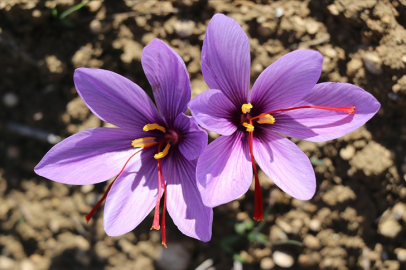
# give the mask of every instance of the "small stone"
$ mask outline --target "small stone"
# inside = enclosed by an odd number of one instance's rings
[[[275,263],[274,262],[271,258],[266,257],[264,258],[260,261],[260,268],[264,270],[269,270],[274,268],[275,267]]]
[[[358,70],[362,67],[363,64],[361,60],[359,59],[353,59],[347,63],[347,75],[352,76],[356,74]]]
[[[76,246],[79,250],[84,251],[88,251],[90,248],[90,243],[82,236],[76,236],[75,241]]]
[[[392,86],[392,91],[395,93],[399,92],[402,88],[401,85],[397,84],[396,84]]]
[[[20,155],[20,149],[16,146],[10,145],[7,149],[7,157],[8,157],[12,159],[18,158]]]
[[[190,257],[190,251],[183,245],[179,243],[168,243],[168,248],[162,248],[160,253],[157,258],[157,265],[163,270],[186,270],[189,263]]]
[[[276,23],[265,22],[265,23],[260,24],[257,29],[258,34],[263,37],[269,37],[274,32],[276,25]]]
[[[35,18],[37,18],[41,17],[41,11],[37,9],[35,9],[34,11],[33,9],[32,16]]]
[[[104,1],[89,1],[88,5],[87,3],[87,7],[88,7],[90,12],[94,12],[98,10],[99,10],[99,9],[101,6],[103,2]]]
[[[310,234],[309,234],[304,238],[303,243],[304,245],[309,248],[314,250],[318,250],[321,247],[320,242],[318,238]]]
[[[321,259],[321,257],[319,253],[317,252],[313,252],[309,254],[301,254],[298,259],[298,264],[303,268],[308,268],[316,266],[320,263]]]
[[[15,93],[9,92],[10,93],[6,93],[3,97],[3,103],[8,107],[13,107],[17,105],[19,101],[18,97]]]
[[[403,55],[401,58],[401,59],[405,64],[406,62],[406,55]]]
[[[395,238],[402,229],[402,227],[396,220],[392,219],[383,219],[385,220],[381,220],[378,225],[378,233],[379,233],[384,236],[391,238]]]
[[[347,147],[340,150],[340,155],[342,159],[346,160],[350,160],[354,155],[356,150],[352,145],[348,145]]]
[[[318,32],[320,26],[319,25],[316,21],[311,21],[307,23],[306,24],[306,30],[309,34],[313,35],[313,34],[317,33],[317,30]]]
[[[289,223],[285,222],[282,218],[277,218],[276,223],[275,221],[276,225],[277,225],[286,233],[292,233],[292,227]]]
[[[393,207],[392,212],[392,216],[397,220],[403,219],[402,218],[406,212],[406,205],[404,203],[400,202],[399,202]]]
[[[286,240],[288,239],[288,236],[284,233],[282,229],[276,225],[273,225],[270,230],[269,236],[271,241],[275,241]]]
[[[20,263],[20,267],[19,270],[35,270],[35,268],[33,264],[30,260],[24,260]]]
[[[400,248],[399,248],[395,250],[395,253],[397,256],[398,261],[402,262],[406,262],[406,249]]]
[[[91,21],[89,27],[92,33],[95,34],[100,34],[102,31],[102,25],[100,21],[100,20],[95,19]]]
[[[404,163],[401,165],[401,169],[404,175],[405,173],[406,175],[406,163]]]
[[[375,75],[379,75],[383,72],[381,66],[382,61],[378,55],[374,53],[367,53],[364,57],[364,64],[366,69],[371,73]]]
[[[309,224],[309,227],[312,231],[317,232],[321,230],[321,224],[320,220],[316,219],[312,219]]]
[[[294,259],[290,254],[280,251],[275,251],[272,256],[274,263],[279,266],[283,268],[288,268],[292,267],[294,263]]]
[[[244,5],[243,4],[240,8],[240,12],[243,14],[245,14],[249,12],[250,10],[250,8],[248,6]]]
[[[0,256],[0,269],[3,270],[10,270],[14,268],[15,262],[11,259],[5,256]]]
[[[174,29],[177,34],[182,38],[185,38],[190,36],[193,34],[195,27],[195,22],[190,20],[180,20],[182,21],[177,21],[174,25]]]
[[[335,58],[337,55],[337,51],[333,48],[329,47],[325,49],[325,55],[331,58]]]
[[[283,8],[279,7],[276,7],[276,17],[279,18],[283,16],[284,15],[284,11]]]
[[[43,113],[41,112],[37,112],[33,114],[33,119],[34,121],[38,121],[42,119],[43,117]]]
[[[332,15],[337,16],[339,13],[339,11],[336,5],[334,4],[330,4],[332,5],[327,6],[328,9]]]
[[[90,192],[94,189],[94,185],[92,184],[88,184],[90,185],[85,185],[81,186],[81,192],[85,194],[89,193]]]

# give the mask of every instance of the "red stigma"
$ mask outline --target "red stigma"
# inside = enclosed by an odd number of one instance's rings
[[[347,107],[333,107],[315,106],[298,106],[300,107],[296,107],[284,109],[280,109],[264,113],[261,114],[255,117],[251,118],[251,120],[259,118],[267,114],[273,114],[273,113],[289,111],[300,109],[317,109],[335,111],[342,112],[350,114],[352,114],[354,113],[356,108],[355,106]]]
[[[255,192],[254,203],[255,201],[254,208],[254,220],[261,221],[263,220],[263,205],[262,194],[260,186],[259,179],[255,162],[253,154],[253,131],[249,131],[251,132],[248,132],[248,140],[251,159],[252,164],[254,172],[255,180]],[[252,119],[250,119],[250,123],[252,126]]]
[[[166,203],[166,186],[163,174],[162,168],[161,159],[157,159],[158,179],[158,194],[155,209],[153,223],[151,229],[152,230],[153,229],[157,230],[162,229],[161,231],[162,239],[162,245],[166,248],[167,248],[166,241],[166,227],[165,223]],[[162,218],[161,227],[159,224],[159,210],[160,202],[161,198],[160,195],[162,191],[162,184],[164,188],[164,200],[163,207]],[[163,141],[159,143],[158,148],[158,154],[161,150],[161,148],[162,144],[166,141]]]

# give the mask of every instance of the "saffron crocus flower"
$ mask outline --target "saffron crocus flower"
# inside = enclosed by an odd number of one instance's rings
[[[312,198],[316,188],[315,174],[308,158],[295,144],[280,134],[287,136],[314,142],[319,142],[337,138],[358,128],[371,118],[381,106],[374,97],[357,86],[345,83],[324,83],[316,84],[321,74],[323,58],[320,53],[310,50],[299,50],[286,54],[264,70],[260,75],[249,93],[250,81],[250,47],[248,38],[236,21],[221,14],[216,14],[212,19],[207,28],[202,51],[202,69],[204,78],[210,89],[194,98],[189,104],[193,116],[202,127],[222,135],[208,146],[198,160],[197,170],[198,186],[205,204],[212,207],[232,201],[245,193],[251,185],[253,170],[255,177],[255,204],[254,219],[263,220],[262,197],[255,162],[274,183],[287,193],[297,199],[304,200]]]
[[[61,183],[77,185],[82,184],[92,184],[107,180],[117,175],[101,200],[87,217],[88,220],[105,197],[106,199],[104,214],[104,227],[107,234],[111,236],[122,235],[134,229],[151,211],[155,206],[155,212],[152,229],[162,228],[162,242],[166,247],[165,222],[165,213],[166,207],[174,222],[184,234],[205,241],[211,239],[212,209],[204,205],[198,191],[195,174],[197,159],[207,144],[207,135],[191,117],[185,115],[191,94],[191,86],[185,65],[178,54],[161,41],[156,39],[142,51],[142,64],[148,80],[152,86],[157,108],[141,88],[127,79],[107,70],[80,68],[75,71],[74,80],[77,91],[91,111],[102,120],[114,124],[120,128],[92,128],[73,135],[55,146],[49,151],[35,168],[35,172],[42,176]],[[164,199],[161,227],[159,222],[160,200],[163,193]]]

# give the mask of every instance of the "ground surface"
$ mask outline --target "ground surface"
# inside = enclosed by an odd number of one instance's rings
[[[0,270],[21,269],[194,269],[205,262],[199,269],[241,269],[241,261],[244,269],[280,269],[283,265],[296,269],[406,269],[406,116],[406,0],[347,0],[265,1],[134,1],[94,1],[61,21],[57,16],[80,1],[70,0],[51,1],[19,0],[1,0],[0,5],[0,155]],[[262,189],[269,212],[265,224],[253,223],[253,190],[239,200],[216,208],[212,241],[204,243],[183,236],[172,222],[168,221],[168,249],[162,249],[159,232],[149,230],[152,220],[151,216],[132,232],[116,238],[106,236],[102,223],[102,211],[98,211],[93,220],[87,225],[84,218],[108,185],[67,186],[38,177],[33,172],[33,168],[56,141],[86,128],[106,125],[91,114],[76,93],[72,77],[75,68],[84,66],[112,70],[129,78],[149,92],[150,88],[141,67],[140,58],[142,49],[154,38],[161,38],[181,54],[190,72],[193,96],[207,89],[200,71],[200,51],[206,27],[211,17],[218,12],[225,13],[238,21],[251,39],[252,83],[263,69],[283,55],[297,48],[307,48],[320,51],[324,56],[323,72],[319,82],[338,81],[356,84],[372,94],[382,103],[379,113],[362,128],[342,138],[324,143],[295,141],[310,158],[316,172],[318,188],[314,198],[306,203],[293,199],[281,191],[261,173]],[[298,241],[303,245],[288,244],[271,245],[288,239]]]

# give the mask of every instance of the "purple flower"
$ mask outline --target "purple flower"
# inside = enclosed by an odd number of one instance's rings
[[[378,111],[380,105],[374,97],[357,86],[345,83],[324,83],[316,84],[321,74],[323,58],[320,53],[310,50],[299,50],[286,54],[262,72],[249,93],[250,81],[250,47],[248,38],[236,21],[221,14],[216,14],[208,25],[203,45],[202,58],[202,68],[204,79],[211,89],[194,98],[189,104],[193,116],[200,125],[207,129],[223,135],[208,146],[198,160],[197,171],[198,185],[205,205],[212,207],[231,201],[246,193],[252,181],[253,167],[255,176],[255,219],[259,220],[263,218],[261,191],[255,165],[255,160],[267,176],[284,191],[297,199],[306,200],[313,197],[316,187],[315,174],[308,158],[295,144],[280,134],[314,142],[330,140],[351,132],[365,123]]]
[[[104,214],[104,227],[107,234],[111,236],[122,235],[134,229],[151,211],[155,206],[155,214],[152,228],[159,229],[159,204],[162,194],[165,193],[162,220],[162,242],[166,245],[165,226],[165,211],[166,207],[174,222],[184,234],[205,241],[211,240],[212,209],[204,205],[197,187],[195,171],[198,157],[207,145],[207,135],[192,118],[185,115],[191,95],[191,87],[186,67],[179,55],[160,40],[155,39],[143,51],[141,60],[146,75],[152,87],[157,107],[140,87],[122,76],[107,70],[80,68],[75,71],[74,80],[77,91],[91,111],[102,120],[113,124],[121,128],[92,128],[73,135],[52,148],[35,168],[37,174],[61,183],[77,185],[98,183],[118,175],[96,207],[100,205],[103,199],[107,195]],[[87,216],[89,220],[95,209]]]

